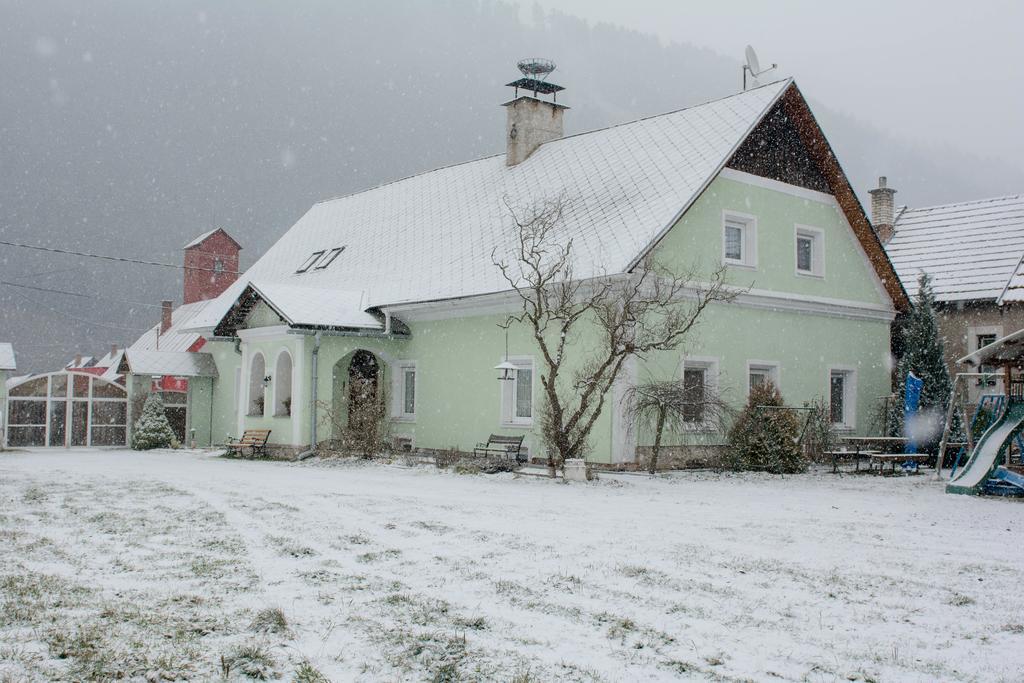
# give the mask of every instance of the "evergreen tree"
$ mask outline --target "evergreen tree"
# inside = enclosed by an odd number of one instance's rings
[[[135,424],[132,436],[131,447],[135,450],[145,450],[157,448],[169,448],[176,439],[166,417],[163,403],[158,393],[151,393],[146,400],[140,417]]]
[[[941,430],[941,423],[944,418],[952,387],[952,383],[945,360],[943,341],[939,333],[934,298],[930,278],[925,272],[918,279],[918,293],[912,310],[903,321],[899,331],[901,354],[896,373],[896,413],[893,417],[903,430],[903,400],[907,376],[911,372],[923,381],[919,410],[934,421],[936,430]],[[918,444],[926,448],[936,446],[941,433],[934,433],[934,442]]]
[[[806,470],[807,462],[798,443],[801,430],[800,421],[794,411],[783,409],[785,404],[781,394],[772,382],[766,381],[751,388],[748,402],[729,431],[724,463],[727,468],[735,470],[757,470],[775,473],[794,473]]]

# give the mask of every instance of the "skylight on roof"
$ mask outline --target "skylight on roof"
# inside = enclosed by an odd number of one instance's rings
[[[323,249],[312,253],[295,272],[298,273],[303,273],[308,271],[321,257],[325,252]]]
[[[340,254],[346,248],[344,245],[340,247],[332,248],[322,260],[316,265],[316,269],[318,270],[327,268]]]
[[[312,269],[317,270],[325,269],[333,263],[341,253],[345,250],[346,246],[342,246],[333,248],[329,250],[322,250],[314,251],[302,264],[294,273],[299,274],[304,273]]]

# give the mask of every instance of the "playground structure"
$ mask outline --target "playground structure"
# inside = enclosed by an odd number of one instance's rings
[[[983,494],[1024,497],[1024,465],[1020,459],[1024,449],[1024,373],[1024,330],[1020,330],[959,359],[959,363],[982,370],[986,367],[996,368],[996,372],[966,372],[957,374],[948,406],[940,450],[942,454],[949,439],[956,411],[960,410],[961,422],[965,427],[967,442],[956,456],[946,489],[948,493]],[[1002,371],[1006,394],[981,396],[969,422],[961,395],[965,381],[971,378],[987,378]],[[974,443],[973,436],[979,429],[984,431]],[[937,468],[937,473],[941,478],[941,468]]]

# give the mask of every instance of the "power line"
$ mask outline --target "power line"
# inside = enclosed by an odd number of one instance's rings
[[[156,308],[161,308],[162,304],[145,303],[124,299],[100,296],[62,290],[29,285],[0,280],[0,285],[38,291],[94,300],[102,300],[113,301],[135,305]]]
[[[15,247],[46,252],[80,256],[127,263],[139,264],[184,270],[192,270],[240,275],[239,271],[220,270],[213,268],[188,267],[180,265],[122,257],[40,246],[0,240],[0,245]]]
[[[142,332],[148,331],[149,328],[136,328],[120,326],[107,323],[101,323],[78,317],[52,307],[35,300],[28,296],[19,292],[24,299],[36,305],[49,310],[59,316],[90,326],[117,330],[121,331]]]

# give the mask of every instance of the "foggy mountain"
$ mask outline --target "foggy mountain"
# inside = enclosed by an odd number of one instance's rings
[[[514,62],[525,56],[551,57],[559,65],[551,80],[568,88],[558,99],[568,105],[568,134],[680,108],[738,91],[741,62],[686,44],[663,45],[653,37],[557,14],[522,16],[518,7],[496,2],[392,0],[388,2],[309,0],[299,3],[128,0],[0,1],[0,239],[179,264],[184,243],[215,226],[223,227],[243,245],[243,266],[251,263],[315,202],[443,165],[504,151],[504,112],[499,105],[512,94],[502,85],[518,77]],[[181,300],[181,271],[0,247],[0,281],[73,292],[75,296],[0,285],[0,340],[14,342],[21,371],[55,369],[78,351],[102,356],[111,343],[127,344],[159,319],[159,299]],[[922,205],[1009,193],[1020,172],[940,147],[913,147],[857,120],[856,113],[835,113],[806,93],[862,198],[880,173],[888,175],[900,202]]]

